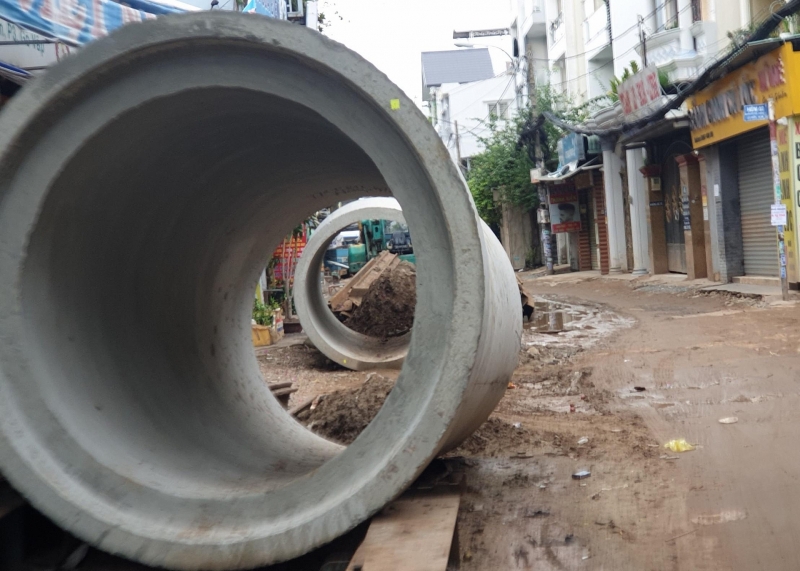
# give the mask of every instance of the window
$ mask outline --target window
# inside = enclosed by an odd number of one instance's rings
[[[490,117],[497,119],[502,119],[504,120],[509,118],[510,101],[506,100],[499,101],[487,103],[488,111]]]
[[[665,23],[664,29],[668,30],[678,27],[678,4],[677,0],[666,0],[664,4],[665,18],[664,17]]]

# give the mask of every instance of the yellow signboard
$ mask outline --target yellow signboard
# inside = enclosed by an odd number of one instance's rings
[[[690,115],[692,140],[695,150],[769,124],[766,120],[745,122],[742,113],[744,105],[764,103],[771,99],[775,101],[775,113],[777,118],[792,116],[800,110],[800,54],[793,52],[791,42],[778,47],[773,51],[729,74],[687,100]]]
[[[793,206],[793,184],[791,150],[793,145],[790,144],[790,130],[794,130],[797,125],[791,117],[786,125],[776,124],[776,135],[778,146],[778,152],[781,188],[781,202],[786,206],[787,214],[787,221],[784,227],[784,240],[786,255],[787,278],[790,283],[798,283],[798,275],[797,271],[798,265],[796,243],[795,222],[796,218]]]

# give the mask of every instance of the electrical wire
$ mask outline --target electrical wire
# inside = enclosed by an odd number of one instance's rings
[[[620,39],[638,27],[639,23],[638,22],[616,36],[611,38],[610,43]],[[642,16],[643,19],[647,19],[653,16],[662,8],[666,5],[666,1],[659,5],[655,9],[646,15]],[[596,50],[588,50],[584,52],[568,56],[564,56],[563,60],[572,59],[584,56]],[[550,58],[526,58],[529,59],[539,61],[555,61]],[[691,7],[691,4],[676,13],[675,18],[681,13]],[[657,27],[656,32],[659,31]]]
[[[601,136],[615,136],[627,131],[632,131],[664,117],[669,111],[679,108],[688,97],[706,87],[718,78],[714,76],[715,72],[723,68],[742,52],[749,43],[766,39],[785,18],[794,14],[800,10],[800,0],[791,0],[778,10],[774,12],[750,34],[742,46],[735,45],[708,67],[696,78],[688,84],[687,88],[673,99],[660,107],[649,115],[636,120],[605,129],[593,129],[571,124],[559,118],[551,112],[545,112],[541,114],[558,127],[575,133]]]

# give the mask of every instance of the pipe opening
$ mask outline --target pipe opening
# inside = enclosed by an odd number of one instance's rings
[[[24,271],[23,304],[30,338],[35,341],[45,373],[36,377],[60,422],[95,461],[141,484],[164,490],[182,489],[213,494],[271,489],[315,469],[338,452],[341,448],[313,435],[287,416],[266,388],[252,354],[249,331],[255,270],[294,222],[305,217],[313,206],[298,195],[325,171],[327,177],[345,167],[376,179],[374,163],[348,137],[308,108],[287,100],[242,90],[203,88],[148,102],[117,117],[73,156],[53,184],[29,243]],[[307,172],[308,156],[320,163],[320,172]],[[70,407],[54,406],[68,400]]]

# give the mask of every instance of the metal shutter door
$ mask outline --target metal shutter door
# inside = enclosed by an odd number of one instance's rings
[[[774,201],[769,135],[767,129],[759,129],[754,133],[741,137],[738,142],[738,177],[744,257],[744,270],[746,275],[767,276],[779,276],[779,266],[776,229],[770,225],[770,206]]]

